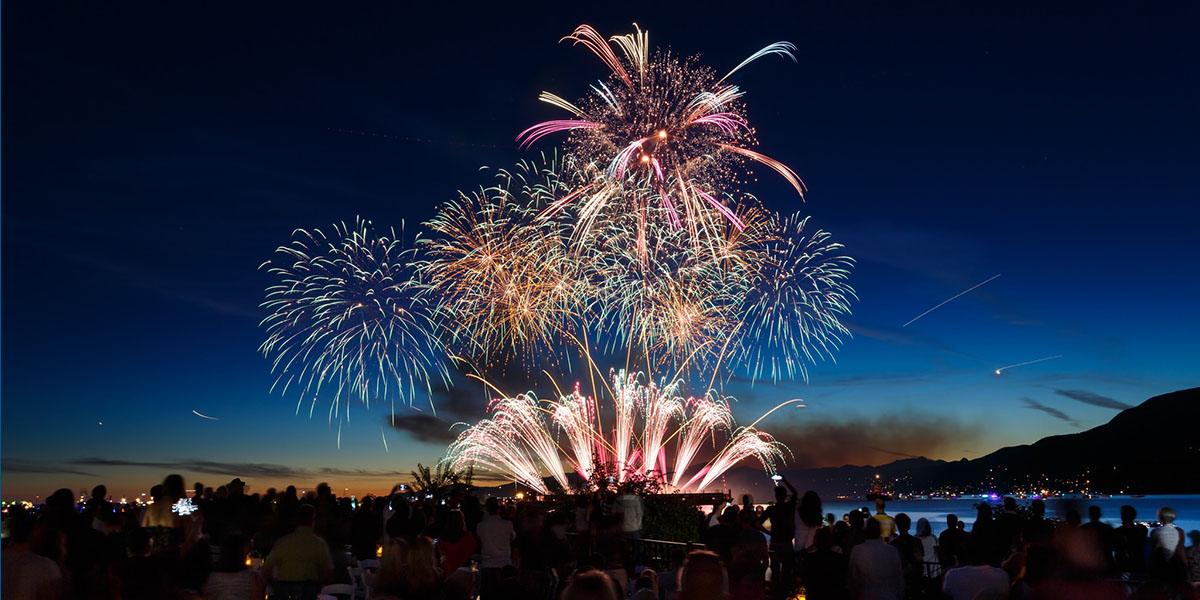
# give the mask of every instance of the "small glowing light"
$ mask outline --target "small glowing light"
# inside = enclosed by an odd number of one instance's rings
[[[649,163],[650,159],[651,158],[647,155],[643,154],[640,159],[640,161],[644,164]]]
[[[525,496],[524,492],[517,492],[515,496],[517,500],[522,500]]]
[[[196,510],[196,506],[192,502],[191,498],[182,498],[172,506],[172,512],[184,516],[192,514]]]
[[[376,556],[378,557],[382,557],[383,552],[383,548],[380,544],[377,548]]]
[[[245,561],[245,565],[249,568],[252,564],[252,559],[249,557],[247,557]]]
[[[661,139],[666,139],[667,137],[667,132],[664,128],[664,130],[660,130],[658,133],[658,137]]]
[[[994,371],[996,375],[1001,375],[1001,371],[1002,370],[998,369]]]

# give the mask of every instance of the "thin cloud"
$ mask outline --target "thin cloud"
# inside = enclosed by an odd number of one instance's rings
[[[1025,408],[1031,409],[1043,412],[1056,418],[1067,422],[1076,427],[1080,426],[1077,421],[1058,409],[1042,404],[1037,401],[1027,397],[1020,398],[1025,404]]]
[[[8,473],[47,474],[58,474],[79,475],[91,477],[96,477],[94,473],[68,468],[56,464],[52,464],[15,459],[4,458],[0,460],[0,471]]]
[[[312,470],[270,463],[245,463],[182,459],[163,461],[134,461],[91,457],[78,459],[69,462],[76,465],[108,467],[143,467],[170,470],[177,470],[216,475],[228,475],[238,477],[287,478],[296,479],[326,476],[384,477],[408,476],[408,472],[394,471],[382,471],[359,469],[344,469],[328,467]]]
[[[385,418],[385,422],[396,430],[409,434],[416,441],[440,444],[447,444],[457,438],[457,433],[451,430],[453,423],[445,421],[429,414],[419,413],[418,414],[394,415]]]
[[[1086,390],[1066,390],[1056,389],[1055,393],[1089,405],[1118,410],[1125,410],[1133,406],[1108,397],[1102,396]]]

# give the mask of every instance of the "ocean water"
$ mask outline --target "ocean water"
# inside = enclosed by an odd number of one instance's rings
[[[1120,506],[1131,505],[1137,510],[1137,521],[1155,521],[1157,511],[1160,507],[1169,506],[1177,512],[1175,524],[1186,532],[1200,529],[1200,495],[1176,495],[1148,496],[1139,498],[1124,496],[1115,496],[1108,498],[1053,498],[1046,500],[1046,513],[1048,517],[1062,518],[1068,506],[1075,505],[1086,523],[1089,506],[1099,506],[1101,510],[1101,520],[1114,526],[1120,526]],[[902,512],[908,515],[914,523],[909,532],[914,533],[917,520],[921,518],[929,519],[934,535],[946,529],[946,516],[953,513],[970,529],[975,519],[974,505],[984,501],[977,498],[957,499],[895,500],[887,502],[886,512],[893,517]],[[862,500],[850,501],[831,500],[823,503],[823,513],[832,513],[839,519],[851,510],[866,507],[874,514],[874,502]],[[1027,505],[1029,501],[1018,499],[1018,505]]]

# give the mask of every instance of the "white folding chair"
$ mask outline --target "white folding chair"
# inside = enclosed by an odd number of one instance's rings
[[[343,596],[351,600],[355,600],[355,586],[348,584],[330,584],[323,587],[320,591],[320,596],[321,600],[331,599],[338,600]]]

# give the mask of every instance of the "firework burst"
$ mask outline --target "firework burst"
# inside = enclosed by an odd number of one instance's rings
[[[318,229],[295,231],[291,244],[277,248],[276,256],[262,265],[278,282],[268,288],[262,307],[270,312],[261,324],[268,336],[259,349],[270,360],[276,380],[271,390],[298,396],[297,411],[305,400],[311,402],[310,415],[319,401],[330,401],[330,419],[349,416],[350,401],[411,403],[419,389],[431,393],[431,379],[449,378],[425,286],[413,279],[411,248],[406,250],[394,231],[384,235],[377,234],[370,221],[357,219],[352,227],[336,223],[327,233]]]
[[[570,193],[569,198],[582,204],[581,212],[586,215],[610,210],[630,210],[629,206],[609,205],[615,198],[635,196],[634,211],[658,204],[669,227],[680,228],[707,212],[716,212],[739,228],[743,225],[726,203],[728,188],[737,184],[743,161],[755,161],[778,172],[803,196],[803,183],[791,168],[749,148],[757,145],[755,131],[744,114],[743,91],[725,80],[757,58],[774,54],[794,59],[792,43],[775,42],[751,56],[723,77],[693,57],[682,58],[668,51],[650,51],[648,33],[634,25],[636,32],[607,39],[585,24],[563,39],[587,47],[611,70],[608,79],[591,86],[592,93],[575,103],[545,91],[538,98],[569,113],[575,118],[541,122],[523,131],[516,139],[526,148],[545,136],[569,131],[564,149],[582,162],[603,168],[605,179]],[[587,217],[578,224],[584,231],[592,225]]]
[[[750,427],[734,429],[728,402],[713,391],[702,398],[682,398],[679,383],[643,383],[641,376],[621,370],[611,374],[610,393],[613,426],[610,435],[600,430],[597,403],[577,390],[556,400],[536,400],[532,394],[494,399],[489,407],[492,416],[464,430],[450,446],[445,461],[455,469],[475,465],[502,473],[544,494],[549,491],[541,474],[547,473],[564,488],[568,487],[563,468],[564,462],[586,479],[600,463],[615,467],[621,480],[634,472],[669,482],[679,490],[704,489],[734,465],[748,459],[758,459],[770,473],[787,450],[767,434]],[[707,441],[717,450],[713,458],[704,465],[692,464]],[[676,460],[667,462],[667,450],[673,448]],[[666,472],[667,465],[673,465],[674,472]]]
[[[808,219],[795,215],[779,221],[777,235],[769,237],[762,243],[756,270],[746,281],[737,312],[741,317],[737,349],[740,354],[738,363],[744,365],[753,379],[766,374],[774,379],[795,377],[797,371],[807,381],[807,364],[826,358],[833,359],[833,352],[841,345],[841,337],[850,335],[840,318],[850,313],[850,303],[858,298],[847,280],[855,261],[843,253],[843,245],[831,241],[831,234],[822,230],[806,232]]]

